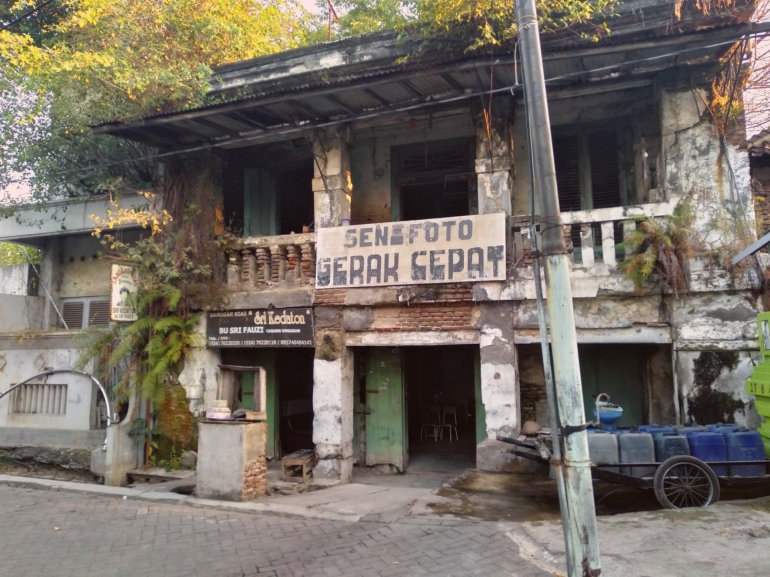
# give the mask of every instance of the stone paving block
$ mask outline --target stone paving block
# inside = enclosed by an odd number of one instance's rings
[[[548,575],[518,556],[514,545],[495,524],[460,522],[446,523],[434,518],[405,518],[391,524],[368,520],[357,524],[190,507],[179,503],[153,503],[82,494],[0,487],[0,540],[8,549],[3,558],[3,577],[19,577],[27,573],[36,575],[78,577],[93,573],[103,577],[140,577],[145,574],[155,577],[250,575],[281,577],[334,577],[349,575],[360,577],[409,577],[433,574],[452,576],[504,574],[525,577]]]

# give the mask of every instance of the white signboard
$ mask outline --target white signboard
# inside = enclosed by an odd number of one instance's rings
[[[505,249],[506,229],[506,217],[504,213],[329,228],[322,228],[317,231],[317,252],[316,289],[326,288],[490,281],[504,281],[506,277],[506,253]]]
[[[138,317],[133,307],[129,305],[129,297],[136,294],[139,282],[137,266],[118,264],[112,264],[111,271],[111,297],[110,320],[120,322],[129,322],[136,321]]]

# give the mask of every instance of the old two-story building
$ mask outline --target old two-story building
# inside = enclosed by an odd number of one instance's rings
[[[521,73],[516,49],[473,52],[385,32],[293,50],[217,68],[211,84],[212,104],[200,108],[106,123],[94,131],[148,144],[181,157],[203,149],[214,151],[220,163],[222,205],[233,234],[221,242],[227,265],[227,300],[221,310],[209,311],[201,330],[208,342],[187,360],[180,379],[197,414],[212,405],[226,380],[240,406],[253,407],[255,366],[267,372],[268,456],[275,457],[302,447],[316,449],[315,476],[350,480],[354,463],[402,472],[429,461],[500,471],[517,466],[496,435],[515,436],[525,420],[547,421],[530,236],[533,206]],[[704,14],[695,2],[631,0],[620,5],[610,24],[613,33],[597,42],[568,30],[542,36],[562,223],[573,248],[571,273],[586,413],[589,420],[596,395],[606,393],[625,409],[621,425],[721,421],[755,425],[759,419],[743,387],[757,352],[755,315],[762,310],[762,276],[751,266],[727,270],[724,256],[757,237],[742,117],[720,135],[709,111],[712,86],[736,42],[767,28],[750,22],[754,3],[739,0],[732,9]],[[629,252],[623,242],[642,218],[665,221],[682,202],[694,212],[692,243],[698,255],[689,261],[689,289],[675,294],[654,276],[639,290],[619,266]],[[449,426],[434,437],[435,410]]]

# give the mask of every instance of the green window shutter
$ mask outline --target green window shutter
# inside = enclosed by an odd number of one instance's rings
[[[254,372],[250,371],[241,372],[241,385],[242,399],[241,404],[244,409],[254,411]]]
[[[275,182],[271,174],[267,171],[260,169],[245,169],[244,188],[244,236],[268,236],[277,234],[278,213]]]

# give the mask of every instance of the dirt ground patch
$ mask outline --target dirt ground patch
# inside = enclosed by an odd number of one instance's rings
[[[487,473],[476,470],[469,470],[437,490],[437,495],[447,499],[428,505],[434,512],[493,521],[529,522],[558,520],[560,516],[556,482],[543,476],[535,474],[517,474]],[[652,491],[647,491],[601,482],[594,482],[594,493],[598,516],[609,516],[621,514],[661,510],[660,506]],[[749,485],[745,486],[723,487],[722,500],[752,499],[770,494],[770,485]]]
[[[5,454],[0,454],[0,474],[4,474],[64,481],[70,481],[84,483],[97,483],[101,484],[103,482],[101,478],[87,471],[66,469],[56,465],[39,463],[34,461],[17,460],[10,456]]]

